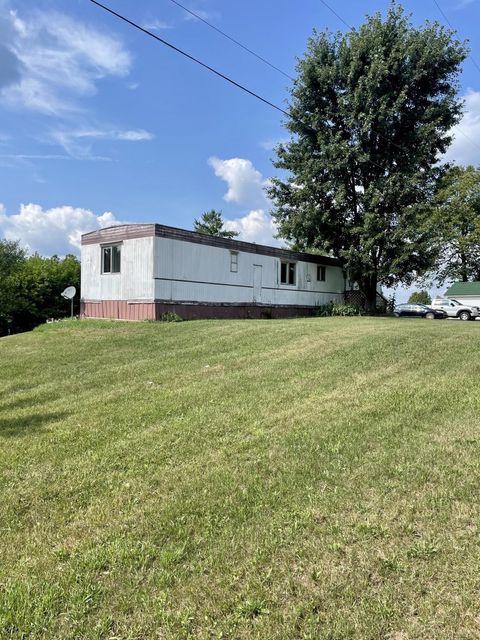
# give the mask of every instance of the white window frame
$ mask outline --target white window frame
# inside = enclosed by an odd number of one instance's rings
[[[101,245],[101,271],[102,275],[117,275],[121,273],[122,257],[122,250],[121,252],[122,243],[114,243],[110,244]],[[113,261],[113,249],[118,247],[119,251],[120,258],[119,271],[112,271]],[[106,271],[104,267],[105,267],[105,262],[104,253],[106,249],[110,249],[110,270]]]
[[[237,251],[231,250],[230,253],[230,272],[237,273],[238,271],[238,262],[239,252]]]
[[[323,265],[317,265],[317,282],[325,282],[326,280],[326,267]],[[319,277],[319,275],[323,275],[323,277]]]

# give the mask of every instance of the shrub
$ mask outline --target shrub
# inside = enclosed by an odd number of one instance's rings
[[[181,316],[174,312],[164,312],[161,316],[161,321],[164,322],[181,322],[184,320]]]
[[[315,315],[322,317],[333,316],[354,316],[361,315],[361,308],[355,305],[340,303],[331,302],[327,304],[319,306]]]

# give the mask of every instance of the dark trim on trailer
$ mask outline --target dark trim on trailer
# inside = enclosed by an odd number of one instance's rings
[[[252,289],[254,285],[246,285],[233,283],[219,282],[203,281],[191,280],[176,278],[158,277],[154,277],[153,280],[158,280],[170,282],[170,281],[175,282],[197,284],[224,286],[230,287],[247,288]]]
[[[176,282],[194,284],[211,285],[228,287],[232,287],[253,289],[253,285],[248,285],[225,282],[202,281],[162,277],[154,277],[154,280],[158,280],[170,282]],[[339,295],[343,294],[343,291],[320,291],[309,289],[299,289],[292,285],[288,285],[284,286],[280,285],[277,287],[272,287],[262,286],[261,288],[266,290],[281,291],[286,291],[305,292],[315,294],[330,294]]]
[[[113,243],[131,239],[147,237],[159,237],[194,243],[237,251],[269,256],[287,260],[295,260],[317,264],[341,267],[341,262],[337,259],[331,257],[299,252],[231,239],[204,235],[196,232],[158,224],[134,224],[130,225],[120,225],[90,232],[82,235],[81,240],[81,245]]]

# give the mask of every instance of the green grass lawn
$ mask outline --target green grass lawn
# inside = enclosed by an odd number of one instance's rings
[[[31,639],[311,639],[479,639],[480,635],[480,323],[356,318],[275,321],[202,321],[174,324],[85,321],[60,323],[0,341],[0,638]]]

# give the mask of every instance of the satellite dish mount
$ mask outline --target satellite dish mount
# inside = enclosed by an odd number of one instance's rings
[[[73,301],[76,294],[76,288],[73,286],[69,286],[62,292],[61,296],[71,302],[71,319],[73,319]]]

